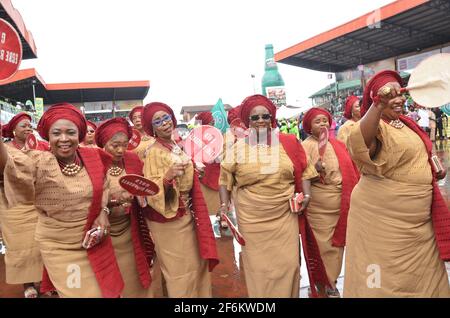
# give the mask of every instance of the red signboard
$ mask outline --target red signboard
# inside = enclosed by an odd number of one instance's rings
[[[129,174],[124,176],[119,179],[119,183],[122,188],[126,190],[130,193],[134,195],[141,196],[151,196],[156,195],[159,191],[159,187],[153,182],[141,176],[132,174]]]
[[[5,80],[13,76],[17,71],[21,62],[22,58],[22,46],[20,38],[17,32],[6,20],[0,19],[0,80]]]
[[[34,134],[33,135],[32,133],[28,135],[26,139],[26,145],[27,149],[32,150],[37,149],[38,145],[38,143],[37,139]]]
[[[195,162],[210,163],[212,162],[219,156],[223,149],[223,137],[220,130],[214,127],[207,125],[203,125],[192,130],[184,142],[184,150]]]
[[[135,129],[133,129],[133,134],[130,140],[129,141],[127,150],[133,150],[137,148],[139,145],[141,141],[141,136],[140,132]]]

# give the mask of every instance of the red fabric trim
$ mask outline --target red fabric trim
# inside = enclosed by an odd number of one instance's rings
[[[346,233],[348,214],[350,203],[350,199],[353,189],[359,180],[359,173],[348,152],[344,144],[336,139],[330,139],[329,141],[333,148],[336,154],[342,176],[342,186],[341,201],[340,216],[333,235],[332,241],[332,245],[335,246],[341,247],[345,246],[346,238]]]
[[[197,172],[194,170],[193,186],[190,193],[192,200],[192,208],[194,215],[194,220],[196,224],[195,228],[199,244],[199,248],[201,257],[209,262],[209,271],[211,272],[219,262],[215,238],[212,230],[212,226],[207,207],[201,189],[200,183]]]
[[[442,196],[442,195],[437,184],[436,173],[431,167],[433,176],[432,187],[433,185],[433,195],[431,209],[431,213],[437,246],[442,260],[446,261],[450,261],[450,214],[446,203]],[[399,117],[403,123],[415,132],[422,140],[425,144],[429,159],[430,166],[433,167],[431,160],[432,152],[432,144],[427,134],[411,119],[403,115]]]
[[[118,298],[123,290],[124,286],[123,280],[115,255],[111,238],[108,236],[104,241],[87,251],[87,255],[104,298]],[[105,166],[102,164],[106,162],[111,158],[103,150],[92,148],[79,148],[78,153],[88,173],[92,183],[93,191],[93,196],[85,228],[85,232],[91,229],[94,221],[99,216],[102,206],[103,183],[105,179],[106,169],[109,165]],[[44,266],[41,288],[41,292],[46,292],[56,290],[50,279],[46,269]]]
[[[307,215],[306,211],[301,215],[299,217],[299,228],[303,249],[303,251],[306,262],[311,289],[312,297],[316,298],[318,295],[315,286],[319,285],[331,287],[327,275],[314,234],[307,219]],[[279,134],[279,140],[292,162],[294,167],[295,192],[302,192],[302,175],[307,166],[307,158],[304,149],[294,135]]]
[[[149,233],[149,229],[142,213],[142,209],[135,198],[130,209],[131,228],[131,232],[136,265],[142,287],[147,289],[150,285],[152,280],[149,269],[152,263],[154,252],[154,245]],[[143,175],[143,163],[135,153],[127,151],[124,156],[125,170],[127,174],[132,174]]]
[[[48,142],[42,141],[38,141],[38,144],[36,149],[42,151],[50,151],[50,146]]]
[[[212,229],[212,225],[209,217],[209,213],[202,194],[200,183],[196,169],[194,169],[193,184],[190,194],[192,204],[192,208],[195,225],[195,229],[198,241],[200,254],[201,258],[209,261],[209,271],[212,271],[213,269],[219,262],[217,251],[215,238]],[[182,217],[186,214],[184,204],[180,197],[179,204],[178,214],[173,218],[167,219],[157,212],[152,207],[148,206],[145,210],[146,216],[151,221],[162,223],[170,222]],[[170,151],[172,151],[173,145],[156,140]],[[194,166],[195,168],[195,163],[193,161]]]
[[[200,180],[201,183],[211,189],[216,190],[214,191],[219,191],[220,166],[220,163],[206,163],[205,166],[204,171],[204,175]]]
[[[56,291],[56,289],[50,279],[47,271],[45,265],[43,268],[43,273],[40,288],[40,293],[45,293],[53,291]]]
[[[124,282],[117,262],[112,243],[111,237],[109,236],[99,244],[87,251],[88,257],[100,288],[102,292],[103,297],[108,298],[119,298],[124,288]],[[102,205],[103,185],[105,178],[106,167],[101,165],[108,156],[104,155],[102,150],[93,148],[79,148],[78,152],[89,175],[93,186],[93,196],[85,228],[85,232],[91,229],[95,220],[99,215],[101,211]]]

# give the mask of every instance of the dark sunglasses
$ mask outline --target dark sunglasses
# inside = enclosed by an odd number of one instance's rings
[[[88,133],[95,133],[95,130],[87,130]]]
[[[171,115],[167,114],[163,116],[159,119],[155,119],[157,120],[152,121],[152,125],[155,127],[160,127],[165,122],[172,121],[172,119]]]
[[[266,121],[271,119],[272,117],[272,115],[270,114],[264,114],[260,115],[255,115],[249,116],[250,120],[254,121],[258,121],[261,118]]]

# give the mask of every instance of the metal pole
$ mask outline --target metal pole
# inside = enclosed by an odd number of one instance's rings
[[[35,87],[36,81],[34,80],[32,81],[33,97],[33,105],[34,111],[36,110],[35,101],[36,98],[35,93]]]
[[[255,75],[253,74],[251,74],[253,85],[253,91],[255,95],[256,93],[255,78]]]

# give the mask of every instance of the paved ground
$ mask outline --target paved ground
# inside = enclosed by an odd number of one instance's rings
[[[232,238],[230,233],[221,231],[220,237],[216,237],[219,256],[221,262],[213,272],[212,276],[214,297],[225,298],[242,298],[247,297],[247,291],[245,285],[244,269],[242,263],[239,244]],[[23,297],[22,287],[19,285],[9,285],[5,283],[4,257],[0,254],[0,298],[7,297],[12,297],[16,298]],[[449,159],[450,157],[450,139],[449,141],[437,142],[436,151],[440,157],[449,168],[450,165]],[[302,256],[301,277],[301,283],[300,297],[304,298],[308,298],[308,278],[305,263]],[[450,208],[450,178],[448,175],[445,179],[439,182],[440,189],[443,195],[447,200],[447,204]],[[338,288],[342,294],[344,271],[338,281]],[[448,262],[446,265],[450,278],[450,265]]]

